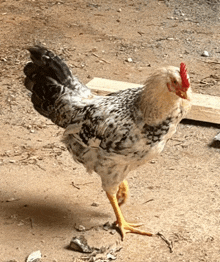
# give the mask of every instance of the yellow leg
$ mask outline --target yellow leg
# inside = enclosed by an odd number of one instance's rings
[[[119,207],[126,202],[127,198],[128,198],[128,194],[129,188],[127,180],[123,180],[123,181],[120,185],[118,191],[116,195]],[[142,223],[136,224],[132,224],[128,223],[134,227],[138,227],[143,225]],[[118,221],[116,221],[115,223],[117,226],[118,222]]]
[[[124,238],[126,233],[134,233],[143,235],[152,236],[152,234],[135,228],[137,225],[126,222],[120,209],[117,199],[116,194],[114,194],[112,195],[107,192],[106,193],[108,198],[112,206],[116,216],[118,225],[120,229],[122,237],[122,241]]]
[[[129,188],[127,180],[123,180],[123,181],[120,185],[118,191],[116,195],[119,207],[126,202],[127,198],[128,198],[128,194]],[[132,224],[128,223],[134,227],[138,227],[144,225],[142,224]],[[118,221],[116,221],[115,223],[117,226],[118,222]]]
[[[120,185],[118,190],[117,195],[116,195],[119,206],[120,206],[125,203],[128,197],[128,192],[129,188],[128,183],[125,179]]]

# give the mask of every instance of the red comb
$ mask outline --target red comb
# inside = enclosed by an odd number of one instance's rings
[[[187,72],[186,65],[183,63],[181,63],[180,66],[180,74],[182,81],[182,89],[183,91],[187,91],[187,89],[188,89],[190,85],[189,81],[187,77]]]

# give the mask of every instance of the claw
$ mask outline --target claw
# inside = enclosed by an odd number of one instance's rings
[[[128,223],[125,221],[120,225],[119,226],[122,236],[122,241],[124,238],[126,233],[132,233],[144,235],[150,236],[154,235],[152,233],[146,232],[142,230],[137,229],[136,227],[142,226],[138,224],[132,224]]]
[[[140,226],[143,224],[135,224],[126,222],[123,216],[118,203],[117,199],[116,194],[111,194],[107,193],[107,197],[108,197],[111,204],[113,208],[117,219],[115,223],[117,224],[121,232],[122,237],[122,241],[124,238],[126,233],[132,233],[144,235],[151,236],[153,236],[153,234],[138,229],[136,228]]]

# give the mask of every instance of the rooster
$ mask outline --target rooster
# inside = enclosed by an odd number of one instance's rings
[[[41,46],[35,46],[28,49],[32,62],[27,63],[24,68],[26,88],[32,92],[32,102],[35,109],[42,115],[50,119],[57,125],[65,129],[64,135],[62,140],[75,161],[82,164],[88,172],[96,172],[101,178],[103,188],[113,208],[116,218],[116,224],[119,228],[123,239],[128,232],[151,236],[153,234],[139,229],[137,224],[127,223],[119,207],[126,201],[128,193],[128,184],[125,179],[129,172],[137,168],[161,153],[168,139],[175,133],[177,125],[190,109],[191,103],[191,90],[189,77],[187,73],[185,64],[181,63],[180,68],[169,66],[158,70],[147,79],[143,87],[129,89],[112,93],[106,96],[95,96],[87,86],[83,84],[73,75],[64,61],[52,52]]]

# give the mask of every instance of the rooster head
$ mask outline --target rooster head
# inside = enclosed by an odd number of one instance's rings
[[[168,83],[167,84],[168,90],[171,92],[173,92],[181,98],[183,99],[187,99],[187,91],[190,86],[189,77],[187,73],[186,66],[183,62],[182,64],[181,62],[179,71],[180,79],[178,76],[178,78],[174,76],[169,79],[172,80]]]

